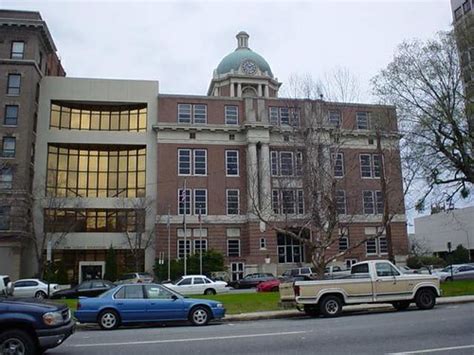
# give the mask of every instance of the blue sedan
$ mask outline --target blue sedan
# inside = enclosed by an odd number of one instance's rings
[[[80,298],[77,306],[77,310],[74,314],[77,320],[82,323],[98,323],[102,329],[109,330],[114,329],[123,324],[184,320],[188,320],[193,324],[199,326],[205,325],[212,319],[224,318],[225,310],[222,304],[211,300],[186,298],[178,293],[158,284],[128,284],[118,286],[95,298]]]

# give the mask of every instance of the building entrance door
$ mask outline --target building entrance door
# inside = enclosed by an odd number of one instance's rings
[[[105,272],[105,262],[89,261],[79,262],[79,283],[83,282],[82,281],[98,279],[102,279]]]
[[[231,279],[232,281],[236,281],[242,279],[244,276],[244,263],[242,262],[234,262],[232,263],[231,264]]]

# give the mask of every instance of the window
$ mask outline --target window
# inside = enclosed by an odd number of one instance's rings
[[[144,298],[143,289],[142,285],[126,285],[128,286],[123,286],[115,295],[116,300],[117,299],[142,299]]]
[[[234,125],[238,124],[238,106],[225,106],[225,124]]]
[[[2,168],[4,169],[0,169],[0,189],[10,189],[12,188],[13,174],[12,169],[10,168]]]
[[[226,163],[226,175],[229,176],[239,176],[239,151],[235,150],[227,150],[225,151]]]
[[[374,200],[373,191],[363,191],[363,208],[364,214],[373,214],[375,213],[374,206]]]
[[[347,214],[346,205],[346,195],[344,190],[337,190],[336,193],[336,209],[338,214],[341,215],[345,215]]]
[[[384,203],[382,193],[381,191],[375,191],[376,205],[376,214],[383,214],[384,212]]]
[[[191,191],[190,189],[186,189],[185,193],[183,189],[179,189],[178,192],[178,214],[180,215],[184,215],[186,209],[186,215],[191,215]]]
[[[265,250],[267,249],[266,238],[260,238],[260,248],[261,250]]]
[[[282,125],[290,126],[289,125],[295,126],[299,126],[299,109],[294,107],[291,108],[287,107],[269,107],[269,113],[270,123],[275,126]]]
[[[272,205],[273,213],[278,214],[280,214],[280,191],[278,190],[272,190]]]
[[[301,215],[304,214],[304,195],[303,190],[297,190],[297,213]]]
[[[289,109],[286,107],[282,107],[279,109],[280,117],[280,124],[283,125],[289,125],[290,123],[290,118]]]
[[[296,210],[295,209],[295,191],[293,190],[283,190],[281,191],[282,203],[282,214],[286,215],[287,214],[295,214]]]
[[[183,239],[179,239],[178,242],[178,258],[184,258],[185,254],[185,240]],[[191,256],[191,240],[187,239],[186,242],[186,254],[188,258],[190,254]]]
[[[227,255],[230,257],[240,257],[240,240],[238,239],[229,239],[227,245]]]
[[[194,192],[194,214],[197,215],[207,215],[207,190],[205,189],[195,189]]]
[[[358,260],[356,259],[347,259],[345,260],[346,268],[347,269],[351,269],[352,265],[358,262]]]
[[[23,59],[24,57],[24,51],[25,45],[23,41],[13,41],[11,47],[11,59]]]
[[[302,176],[303,174],[303,153],[301,152],[296,152],[296,158],[295,167],[295,171],[297,176]]]
[[[278,234],[277,237],[278,259],[278,263],[294,263],[305,262],[304,253],[304,248],[301,242],[287,235],[282,234]]]
[[[207,105],[201,104],[178,104],[178,123],[188,123],[203,124],[207,123]]]
[[[380,154],[360,154],[359,159],[360,157],[360,162],[361,178],[380,178],[381,175],[382,163],[383,160]]]
[[[10,95],[19,95],[20,93],[21,75],[19,74],[9,74],[8,77],[7,94]]]
[[[272,151],[271,154],[271,172],[272,176],[278,176],[279,174],[279,165],[278,152],[274,151]]]
[[[16,138],[14,137],[3,137],[2,148],[2,156],[5,157],[13,157],[15,156],[16,148]]]
[[[155,285],[145,285],[145,289],[147,296],[148,299],[171,299],[173,294],[169,291],[162,287]]]
[[[291,152],[280,152],[280,175],[283,176],[292,176],[293,174],[293,153]]]
[[[454,14],[455,20],[459,20],[462,17],[463,13],[461,6],[457,8],[454,12]]]
[[[388,254],[388,248],[387,239],[384,237],[380,237],[378,238],[379,246],[379,250],[380,254]]]
[[[341,126],[341,112],[339,111],[329,111],[329,125],[336,128],[340,128]]]
[[[343,235],[339,237],[339,251],[341,252],[347,250],[349,246],[349,238],[347,236]]]
[[[344,158],[343,153],[335,153],[337,154],[333,154],[334,174],[335,177],[343,177],[344,175]]]
[[[207,239],[197,239],[193,240],[194,253],[199,253],[204,252],[208,250],[207,241]]]
[[[5,109],[4,125],[9,125],[13,126],[17,125],[18,117],[18,105],[7,105],[6,104]]]
[[[270,107],[269,110],[270,119],[270,123],[273,125],[278,125],[279,123],[279,112],[278,107]]]
[[[203,149],[195,149],[194,151],[193,149],[194,161],[194,175],[199,175],[204,176],[202,175],[207,175],[207,150]]]
[[[367,263],[363,263],[363,264],[353,266],[351,269],[351,274],[368,274],[369,272],[368,264]]]
[[[376,263],[376,272],[378,277],[389,277],[398,276],[400,275],[399,272],[394,269],[390,264],[386,263]]]
[[[356,115],[357,129],[365,130],[369,129],[369,113],[367,112],[357,112]]]
[[[8,206],[0,206],[0,230],[9,230],[10,228],[10,207]]]
[[[178,149],[178,174],[181,175],[190,175],[191,173],[191,152],[193,152],[189,149]]]
[[[239,213],[240,208],[239,203],[239,190],[235,189],[230,189],[226,190],[226,202],[227,200],[226,211],[227,215],[238,215]]]
[[[366,254],[369,255],[376,255],[377,253],[377,243],[376,239],[370,239],[366,241]]]
[[[463,4],[463,9],[465,14],[469,12],[471,9],[471,4],[469,0],[466,0]]]

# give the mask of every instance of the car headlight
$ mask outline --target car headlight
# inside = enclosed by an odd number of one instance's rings
[[[218,308],[224,308],[223,304],[222,303],[218,303],[218,305],[217,303],[215,307]]]
[[[46,325],[51,326],[53,326],[58,325],[63,323],[63,318],[61,312],[48,312],[43,315],[43,321]]]

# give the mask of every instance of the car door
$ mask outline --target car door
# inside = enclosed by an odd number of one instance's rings
[[[29,297],[27,296],[28,292],[27,281],[16,281],[14,284],[14,296],[17,297]]]
[[[149,321],[172,320],[179,320],[186,319],[187,315],[185,308],[183,299],[175,295],[170,291],[164,287],[154,284],[148,284],[144,286],[146,299],[146,317]]]
[[[377,301],[389,300],[404,299],[410,296],[411,292],[408,288],[406,282],[402,282],[400,278],[400,273],[390,264],[386,262],[379,262],[375,264],[376,277],[374,289],[375,295]]]
[[[470,266],[466,265],[459,268],[458,269],[454,275],[454,279],[456,280],[473,279],[474,279],[474,266]]]
[[[76,296],[78,297],[82,296],[83,297],[91,297],[91,290],[92,282],[90,281],[85,281],[78,285],[76,291]]]
[[[206,285],[204,279],[201,277],[193,277],[192,294],[203,294],[206,288]]]
[[[192,279],[191,277],[187,277],[183,279],[176,284],[177,287],[175,289],[180,293],[188,295],[192,293]]]
[[[138,322],[147,320],[146,311],[147,313],[147,304],[148,300],[146,299],[144,294],[143,285],[139,284],[135,285],[126,285],[121,287],[114,295],[114,303],[118,311],[123,322]]]

